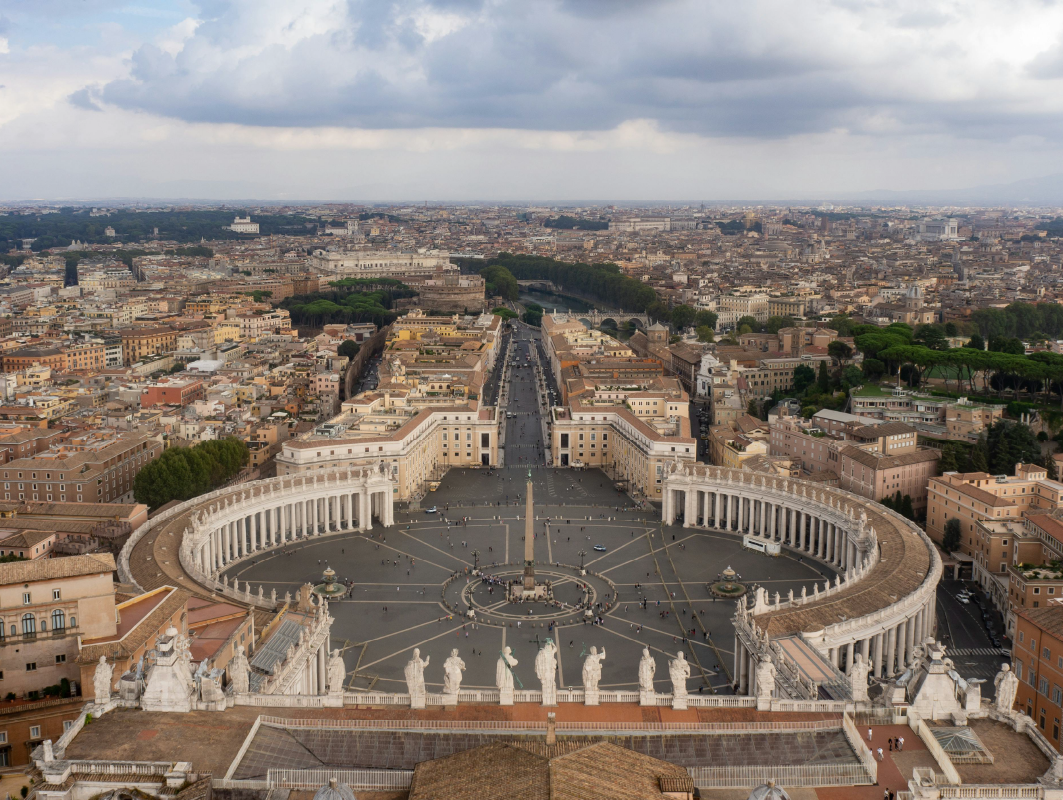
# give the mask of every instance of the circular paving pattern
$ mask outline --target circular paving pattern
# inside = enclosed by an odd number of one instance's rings
[[[536,566],[536,579],[539,584],[549,582],[553,600],[548,602],[513,602],[507,599],[510,584],[523,578],[523,566],[509,564],[495,567],[483,567],[478,575],[471,571],[459,573],[446,583],[442,594],[445,605],[458,616],[466,616],[469,609],[475,611],[475,620],[480,624],[513,627],[516,621],[543,624],[549,627],[582,624],[586,618],[603,617],[615,610],[616,590],[612,583],[602,576],[589,572],[581,574],[578,566],[559,564]]]

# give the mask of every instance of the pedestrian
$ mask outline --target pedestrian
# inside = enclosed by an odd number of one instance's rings
[[[869,742],[872,741],[872,728],[869,727],[867,737]]]
[[[890,752],[892,752],[894,748],[894,740],[892,737],[888,739],[888,748]]]
[[[884,760],[884,755],[883,750],[880,746],[876,751],[877,753],[877,757],[880,762]]]
[[[898,737],[897,742],[897,749],[899,750],[903,750],[904,739],[903,736],[902,737]]]

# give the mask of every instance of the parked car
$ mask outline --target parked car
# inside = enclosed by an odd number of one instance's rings
[[[604,552],[607,550],[606,546],[599,544],[597,544],[592,547],[596,551]]]
[[[433,514],[438,512],[438,510],[436,506],[432,506],[425,510],[425,513],[429,514]]]

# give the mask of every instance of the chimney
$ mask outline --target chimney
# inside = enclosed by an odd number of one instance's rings
[[[556,718],[554,712],[549,712],[547,716],[547,724],[546,745],[552,745],[556,744]]]

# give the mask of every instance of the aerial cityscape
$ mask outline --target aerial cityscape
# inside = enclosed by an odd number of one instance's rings
[[[0,798],[39,800],[451,800],[508,798],[772,800],[1063,800],[1063,174],[1059,132],[1063,10],[1043,2],[883,5],[662,2],[411,0],[402,2],[0,1],[0,145],[7,156],[0,201]]]

